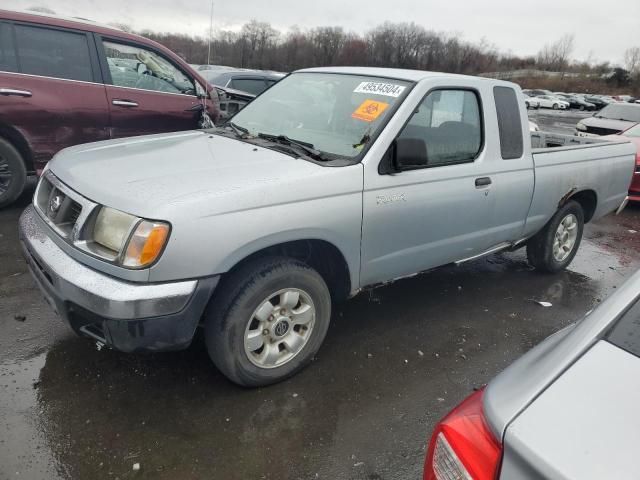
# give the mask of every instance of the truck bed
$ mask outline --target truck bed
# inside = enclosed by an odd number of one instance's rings
[[[597,207],[586,220],[595,219],[617,209],[626,197],[635,162],[635,145],[626,141],[612,141],[598,137],[583,137],[542,132],[531,132],[533,162],[535,166],[535,189],[525,231],[531,233],[541,229],[548,219],[549,212],[555,211],[559,202],[576,192],[588,191],[595,196]]]

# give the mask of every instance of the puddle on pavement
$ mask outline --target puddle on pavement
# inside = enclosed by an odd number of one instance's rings
[[[37,479],[43,478],[52,479],[60,478],[57,473],[58,465],[44,437],[39,421],[43,413],[37,399],[37,387],[42,369],[46,360],[46,354],[42,353],[30,359],[9,363],[0,364],[0,385],[3,400],[0,404],[0,423],[3,432],[0,441],[0,462],[4,474],[10,475],[14,478]]]
[[[112,478],[129,479],[253,478],[384,479],[415,478],[420,474],[427,434],[435,421],[475,387],[481,385],[546,336],[575,321],[623,282],[638,264],[634,251],[612,251],[596,239],[584,242],[570,270],[553,275],[538,274],[527,265],[524,251],[496,255],[458,267],[448,267],[358,296],[336,308],[325,344],[310,367],[290,380],[266,389],[245,390],[232,385],[213,367],[200,340],[185,352],[151,355],[127,355],[107,350],[97,351],[89,340],[68,336],[51,343],[47,353],[22,361],[0,365],[0,384],[5,391],[0,412],[6,434],[0,443],[0,473],[21,471],[21,478]],[[552,308],[541,308],[534,300],[551,301]],[[140,472],[133,472],[133,464],[140,463]]]

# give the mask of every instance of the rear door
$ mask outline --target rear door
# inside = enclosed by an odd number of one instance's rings
[[[35,168],[40,168],[60,149],[69,146],[108,138],[109,112],[92,35],[82,31],[18,22],[1,22],[0,30],[0,122],[15,128],[22,134],[31,148]]]
[[[196,97],[197,88],[194,79],[163,54],[149,47],[114,39],[96,36],[106,78],[106,92],[111,115],[111,136],[115,138],[194,129],[198,128],[199,112],[194,110],[202,101]]]

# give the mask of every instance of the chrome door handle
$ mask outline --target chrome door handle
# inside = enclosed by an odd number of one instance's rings
[[[139,103],[127,100],[114,99],[112,102],[113,105],[125,107],[137,107]]]
[[[0,88],[0,95],[11,96],[31,97],[32,96],[32,92],[27,90],[23,90],[8,88]]]

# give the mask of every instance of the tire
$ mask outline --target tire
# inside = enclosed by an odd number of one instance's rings
[[[559,105],[555,103],[554,103],[552,107],[555,111],[556,110],[559,109]]]
[[[579,108],[580,111],[584,111],[585,110],[585,106],[584,105],[580,105]]]
[[[276,383],[292,376],[309,364],[319,349],[327,333],[331,314],[331,298],[328,287],[320,274],[303,262],[285,257],[268,257],[254,260],[231,272],[214,295],[205,312],[205,340],[210,357],[221,372],[231,381],[244,387],[257,387]],[[303,316],[295,311],[306,311],[305,306],[310,306],[315,314],[312,320],[303,325],[295,325],[296,319]],[[283,290],[289,295],[295,290],[299,295],[296,306],[280,309],[285,302]],[[249,348],[247,337],[253,333],[255,341],[262,342],[262,346],[253,351],[255,344]],[[303,335],[308,335],[295,354],[288,345],[298,345]],[[268,359],[282,357],[282,364],[277,364]],[[263,306],[267,313],[259,313]],[[282,323],[289,325],[286,330]]]
[[[0,208],[10,205],[13,202],[22,194],[27,180],[27,174],[26,167],[21,155],[10,143],[5,140],[0,138]]]
[[[529,264],[533,266],[537,270],[549,273],[555,273],[564,269],[571,263],[577,252],[581,242],[584,225],[584,213],[580,204],[574,201],[569,201],[557,211],[545,226],[533,237],[527,242],[527,256]],[[572,216],[575,221],[575,237],[571,248],[568,252],[565,250],[566,257],[562,258],[558,258],[554,253],[554,245],[556,241],[556,236],[559,231],[560,225]],[[567,234],[571,239],[570,230]]]

